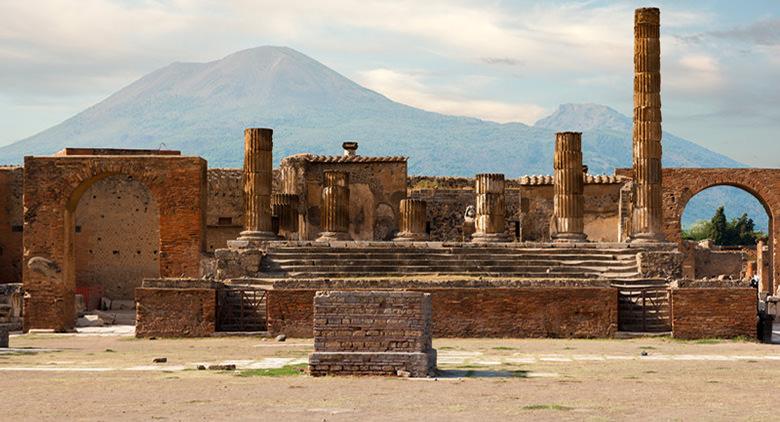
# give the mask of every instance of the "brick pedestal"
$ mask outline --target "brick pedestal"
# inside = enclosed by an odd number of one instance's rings
[[[432,310],[430,294],[415,292],[367,291],[333,291],[317,293],[314,299],[314,322],[315,352],[309,356],[309,369],[312,376],[335,375],[406,375],[414,377],[433,376],[436,365],[436,353],[431,344],[431,326]]]

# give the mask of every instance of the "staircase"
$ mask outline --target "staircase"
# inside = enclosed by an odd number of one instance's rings
[[[642,333],[665,333],[671,331],[671,315],[668,285],[664,280],[640,280],[642,281],[613,283],[613,287],[618,288],[618,329],[623,332]]]
[[[263,261],[263,272],[271,277],[309,278],[314,277],[333,277],[443,275],[461,275],[515,277],[541,279],[591,279],[595,278],[628,279],[638,277],[636,249],[620,248],[566,248],[505,247],[464,247],[460,246],[427,248],[417,248],[404,246],[374,247],[369,246],[353,247],[272,245]]]

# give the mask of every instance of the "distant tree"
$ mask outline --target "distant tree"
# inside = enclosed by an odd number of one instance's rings
[[[757,234],[755,230],[755,222],[745,214],[744,214],[738,219],[732,221],[730,229],[733,243],[739,245],[751,246],[756,244],[757,242],[756,238]]]
[[[729,225],[725,213],[724,207],[720,206],[716,211],[710,222],[710,231],[708,237],[711,240],[717,245],[727,245],[729,240]]]
[[[711,231],[711,222],[706,220],[698,220],[686,230],[685,229],[682,231],[682,235],[683,239],[688,240],[697,241],[701,241],[709,238]]]

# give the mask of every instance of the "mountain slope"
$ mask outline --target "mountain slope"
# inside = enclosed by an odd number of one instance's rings
[[[631,164],[630,119],[605,106],[568,104],[533,126],[516,123],[501,124],[472,118],[442,115],[399,104],[346,78],[313,59],[289,48],[265,46],[238,52],[219,60],[205,63],[175,63],[146,75],[102,101],[58,125],[0,149],[0,163],[20,163],[24,155],[47,155],[67,146],[100,147],[167,148],[205,157],[211,167],[239,167],[242,163],[244,127],[274,127],[275,162],[288,155],[303,152],[338,154],[342,140],[353,139],[360,141],[360,153],[368,155],[405,155],[410,157],[409,173],[417,174],[469,176],[479,172],[501,172],[510,177],[551,172],[555,131],[570,129],[583,131],[585,161],[593,173],[608,173]],[[742,166],[735,161],[665,132],[664,164],[668,166]]]

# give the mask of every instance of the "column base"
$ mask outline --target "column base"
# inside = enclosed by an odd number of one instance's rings
[[[553,241],[556,243],[583,243],[588,242],[586,234],[580,233],[560,233],[553,236]]]
[[[394,237],[393,241],[398,242],[408,242],[423,241],[427,241],[430,237],[425,233],[400,232]]]
[[[629,239],[629,243],[657,243],[666,241],[665,236],[661,233],[640,233],[631,235]]]
[[[227,244],[230,249],[236,249],[255,248],[260,246],[269,241],[279,240],[279,237],[275,234],[271,232],[253,231],[242,231],[237,239],[227,241]]]
[[[348,232],[320,232],[318,237],[316,240],[317,242],[340,241],[347,241],[351,240],[350,236]]]
[[[510,242],[511,238],[505,233],[474,233],[471,237],[471,241],[475,243],[499,243]]]

